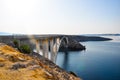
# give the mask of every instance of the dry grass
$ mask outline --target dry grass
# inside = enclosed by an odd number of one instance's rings
[[[4,55],[4,53],[10,55],[15,55],[20,54],[20,52],[11,47],[6,45],[2,45],[1,47],[0,45],[0,50]]]
[[[1,47],[0,45],[0,66],[1,64],[0,69],[0,80],[54,80],[51,74],[50,76],[44,69],[39,67],[37,68],[33,68],[33,67],[35,63],[30,64],[25,68],[18,68],[17,70],[11,69],[12,66],[17,63],[28,65],[27,64],[33,61],[34,60],[30,57],[23,54],[11,47],[6,45],[2,45]],[[36,63],[37,65],[37,62]]]
[[[4,69],[0,71],[0,80],[48,80],[48,79],[46,75],[44,71],[45,70],[40,69],[32,70],[23,69],[15,70],[4,70]],[[51,79],[49,79],[49,80],[53,80]]]
[[[5,45],[0,45],[0,80],[60,80],[60,79],[62,75],[63,78],[61,80],[80,80],[79,78],[73,77],[74,76],[67,73],[65,71],[63,72],[59,72],[62,70],[58,68],[50,68],[49,66],[55,67],[55,65],[46,64],[41,60],[36,58],[36,59],[25,54],[21,53],[17,50],[11,47],[4,44]],[[66,79],[69,77],[65,77],[68,76],[68,75],[70,76],[69,79]],[[61,73],[60,75],[57,73]],[[48,62],[49,64],[49,61]],[[63,73],[65,74],[62,74]]]
[[[4,62],[6,60],[4,58],[0,57],[0,62]]]

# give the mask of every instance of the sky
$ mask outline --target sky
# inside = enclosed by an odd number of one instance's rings
[[[0,32],[5,32],[23,34],[90,34],[109,33],[120,33],[120,0],[0,0]]]

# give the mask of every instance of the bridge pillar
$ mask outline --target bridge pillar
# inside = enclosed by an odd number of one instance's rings
[[[60,38],[56,38],[56,42],[57,52],[59,51],[60,43]]]
[[[40,44],[39,40],[36,40],[35,44],[36,42],[36,49],[37,53],[40,53]]]
[[[53,51],[54,43],[54,38],[50,38],[50,60],[54,62],[54,49]]]
[[[55,63],[57,58],[57,54],[59,49],[60,38],[54,38],[54,44],[52,48],[53,48],[53,50],[51,54],[52,55],[51,58],[52,56],[51,60]]]
[[[48,46],[49,48],[48,43],[48,39],[43,39],[42,42],[42,48],[43,56],[47,58],[48,58],[48,53],[49,51]]]

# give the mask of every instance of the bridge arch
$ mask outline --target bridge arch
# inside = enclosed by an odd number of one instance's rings
[[[69,43],[68,38],[67,36],[61,36],[63,37],[59,36],[57,37],[49,37],[44,39],[38,38],[40,39],[36,39],[35,46],[36,44],[37,53],[43,52],[42,53],[42,55],[46,58],[47,58],[53,62],[55,63],[57,58],[57,54],[60,48],[60,46],[64,41],[66,48],[68,44]],[[41,47],[42,45],[42,49]]]
[[[59,50],[61,45],[62,45],[67,48],[68,46],[69,40],[68,42],[68,37],[64,36],[60,39],[58,50],[57,53]]]
[[[52,52],[51,53],[52,57],[51,55],[51,60],[55,63],[57,58],[57,54],[59,51],[60,47],[63,41],[64,43],[65,41],[65,45],[63,45],[67,47],[69,42],[68,39],[68,37],[64,36],[63,37],[59,38],[61,37],[57,37],[53,47],[54,51]]]

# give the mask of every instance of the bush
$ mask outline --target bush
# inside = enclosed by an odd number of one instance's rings
[[[20,50],[21,52],[29,54],[31,51],[30,46],[28,45],[24,45],[26,44],[20,46]]]
[[[19,48],[19,41],[16,39],[14,39],[13,42],[16,48]]]
[[[25,44],[21,44],[23,45],[19,44],[19,40],[15,39],[14,38],[13,42],[15,46],[20,52],[29,54],[31,51],[30,46]]]

